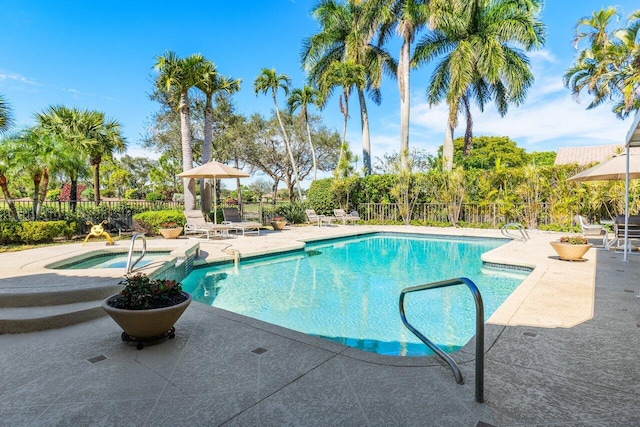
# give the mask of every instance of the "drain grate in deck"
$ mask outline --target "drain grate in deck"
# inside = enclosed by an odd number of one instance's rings
[[[107,360],[107,357],[103,355],[100,355],[87,359],[92,364],[100,362],[104,360]]]
[[[537,333],[531,332],[524,332],[523,334],[524,336],[533,337],[537,337]]]
[[[253,350],[252,351],[252,352],[258,355],[260,355],[268,351],[267,349],[261,348],[257,348]]]

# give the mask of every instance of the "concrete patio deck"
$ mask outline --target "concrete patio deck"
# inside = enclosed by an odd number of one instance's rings
[[[474,403],[474,342],[452,355],[460,364],[467,384],[457,385],[449,368],[435,357],[398,358],[375,355],[194,302],[176,325],[176,338],[140,351],[120,340],[120,330],[110,318],[103,317],[72,326],[40,332],[0,335],[0,426],[47,425],[248,425],[252,426],[311,425],[427,426],[526,425],[619,426],[640,425],[640,298],[640,258],[632,254],[628,263],[622,262],[622,254],[591,248],[584,262],[560,262],[548,242],[558,238],[556,233],[532,232],[531,242],[511,242],[483,256],[485,261],[533,266],[535,270],[488,321],[485,333],[485,404]],[[235,239],[200,241],[202,257],[210,261],[233,258],[234,249],[243,256],[302,247],[301,241],[380,230],[442,234],[500,237],[497,230],[444,229],[420,227],[337,226],[333,227],[292,227],[282,231]],[[20,288],[40,289],[49,286],[78,286],[84,282],[116,280],[104,272],[91,275],[43,269],[45,264],[76,253],[105,247],[103,242],[94,242],[81,249],[77,244],[0,255],[0,298]],[[150,247],[192,245],[193,238],[174,241],[150,240]]]

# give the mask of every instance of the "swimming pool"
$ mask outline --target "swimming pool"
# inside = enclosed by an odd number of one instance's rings
[[[435,281],[464,276],[474,281],[482,294],[487,319],[526,276],[527,272],[484,267],[479,255],[505,243],[504,239],[484,239],[379,233],[372,235],[307,244],[305,250],[240,262],[238,266],[218,265],[194,270],[182,281],[183,287],[197,301],[271,323],[376,353],[392,355],[423,355],[432,353],[423,343],[402,325],[398,310],[398,298],[402,288]],[[433,341],[450,352],[461,348],[474,334],[475,306],[472,296],[465,287],[453,287],[412,294],[405,300],[408,319]]]
[[[117,268],[125,268],[127,263],[128,253],[117,252],[107,253],[102,252],[96,254],[89,253],[81,258],[70,261],[66,261],[63,263],[58,263],[46,267],[56,269],[94,269]],[[147,251],[143,259],[138,262],[135,266],[138,268],[167,257],[171,253],[167,251]],[[141,252],[134,252],[132,256],[132,263],[140,256]]]

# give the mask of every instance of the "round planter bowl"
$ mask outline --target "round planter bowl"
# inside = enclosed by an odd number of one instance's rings
[[[283,220],[279,220],[277,221],[271,221],[270,223],[272,226],[274,230],[283,230],[287,223],[288,222]]]
[[[158,230],[162,235],[164,238],[169,239],[175,239],[182,233],[183,229],[184,228],[181,227],[177,228],[161,228]]]
[[[577,261],[586,261],[581,257],[594,245],[590,244],[572,244],[564,243],[557,241],[555,242],[550,242],[551,245],[555,250],[558,254],[560,260]]]
[[[183,294],[188,295],[188,299],[179,304],[173,306],[155,309],[137,310],[130,310],[115,308],[108,305],[108,301],[115,296],[107,298],[102,304],[102,307],[123,330],[127,334],[132,337],[139,339],[144,339],[157,337],[168,332],[193,300],[190,294],[183,292]]]

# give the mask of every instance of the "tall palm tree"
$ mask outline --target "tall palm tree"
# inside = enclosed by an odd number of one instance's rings
[[[360,88],[364,87],[366,83],[364,67],[350,60],[342,62],[334,62],[328,68],[327,72],[323,74],[322,78],[319,82],[319,90],[324,104],[332,92],[334,88],[338,86],[342,88],[342,94],[339,99],[339,105],[344,118],[341,149],[338,164],[340,165],[347,152],[348,148],[346,140],[346,133],[349,114],[348,102],[353,87]]]
[[[11,107],[1,94],[0,96],[0,135],[8,131],[11,127],[13,123],[13,115]]]
[[[193,169],[193,152],[191,140],[190,117],[189,90],[196,85],[201,75],[201,71],[206,60],[201,54],[193,54],[186,58],[179,58],[173,51],[167,51],[163,55],[156,57],[155,69],[158,73],[155,83],[158,89],[169,94],[168,99],[180,113],[181,125],[181,143],[182,149],[183,171]],[[186,210],[194,210],[196,206],[196,192],[194,179],[185,178],[183,182],[184,188],[184,202]]]
[[[214,95],[219,92],[225,92],[232,95],[240,90],[240,79],[234,79],[220,75],[217,71],[215,64],[210,61],[205,61],[200,70],[200,77],[194,85],[205,94],[204,125],[204,139],[202,155],[202,162],[205,163],[212,160],[213,120],[213,104],[212,100]],[[209,214],[211,206],[211,183],[207,180],[203,180],[201,188],[202,207],[204,212]]]
[[[254,81],[254,91],[257,96],[260,93],[266,94],[271,92],[276,114],[291,164],[299,198],[302,201],[302,193],[298,176],[298,171],[296,163],[293,156],[288,135],[281,117],[277,102],[277,91],[282,88],[286,95],[289,94],[290,78],[283,74],[278,75],[275,69],[270,69],[264,68],[261,73]]]
[[[379,105],[381,99],[379,87],[380,87],[383,69],[395,73],[395,64],[389,53],[372,42],[383,16],[379,4],[379,0],[365,2],[350,0],[344,5],[334,0],[321,0],[311,13],[320,24],[321,30],[303,42],[302,62],[309,75],[309,80],[317,85],[327,71],[331,63],[349,60],[365,67],[366,87],[358,88],[362,133],[362,142],[364,169],[366,176],[371,172],[371,157],[369,123],[365,94],[365,88],[374,102]]]
[[[620,19],[616,7],[608,7],[595,12],[591,16],[581,18],[576,24],[574,43],[577,49],[584,40],[587,46],[579,51],[576,61],[567,71],[564,76],[565,85],[571,89],[576,100],[583,89],[594,98],[586,109],[593,108],[609,100],[614,100],[613,112],[620,118],[625,118],[630,112],[640,110],[640,49],[640,9],[629,16],[626,27],[618,29],[610,27]]]
[[[309,105],[319,106],[319,91],[308,85],[306,85],[302,88],[297,88],[292,91],[290,96],[287,102],[292,115],[296,109],[300,108],[300,115],[306,126],[307,135],[312,157],[313,167],[313,181],[317,180],[317,160],[314,147],[311,136],[308,113],[308,109]]]
[[[433,105],[445,99],[449,107],[449,112],[443,152],[445,170],[453,170],[453,129],[458,125],[458,111],[464,111],[467,118],[467,130],[465,134],[465,154],[471,150],[472,122],[470,108],[470,99],[474,99],[482,112],[486,102],[493,100],[499,112],[503,117],[507,112],[509,104],[519,105],[523,102],[534,79],[528,59],[521,49],[528,51],[541,47],[544,42],[545,27],[537,18],[541,8],[540,1],[532,0],[515,2],[511,0],[485,0],[453,1],[433,0],[431,4],[431,22],[433,29],[420,40],[415,49],[413,61],[418,64],[442,57],[433,74],[427,91],[429,102]]]
[[[403,169],[409,169],[409,132],[410,110],[410,81],[411,47],[417,33],[426,25],[428,18],[428,0],[385,0],[384,3],[391,13],[386,15],[380,33],[380,43],[385,43],[389,38],[394,28],[402,40],[398,62],[397,75],[400,97],[400,111],[401,123],[400,136],[401,144],[400,148],[401,162]]]

